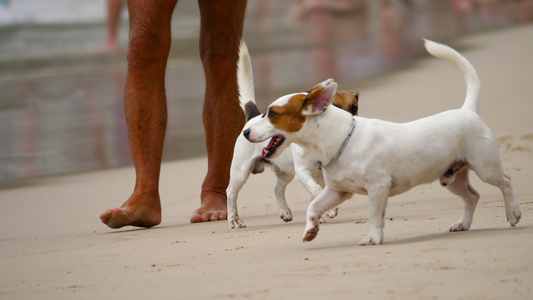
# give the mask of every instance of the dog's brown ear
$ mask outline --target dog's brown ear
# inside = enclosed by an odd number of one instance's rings
[[[337,85],[332,79],[328,79],[328,80],[316,85],[309,91],[303,104],[302,111],[302,115],[311,115],[320,114],[324,112],[329,106],[332,102],[335,96],[337,89]]]
[[[359,94],[360,96],[359,92],[355,91],[348,91],[357,99],[355,100],[359,101]]]

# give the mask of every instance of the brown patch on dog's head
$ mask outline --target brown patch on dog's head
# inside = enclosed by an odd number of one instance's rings
[[[291,97],[287,102],[287,103],[281,106],[271,106],[268,111],[267,116],[273,126],[281,130],[288,132],[295,132],[300,130],[303,125],[305,121],[305,117],[301,113],[303,105],[307,95],[303,94],[298,94]]]
[[[358,115],[358,100],[359,94],[358,92],[342,90],[337,90],[335,97],[332,103],[335,106],[349,112],[353,115]]]
[[[295,94],[277,105],[271,105],[267,113],[267,116],[270,122],[275,128],[288,132],[296,132],[301,129],[308,115],[309,116],[322,114],[332,102],[335,97],[337,89],[337,84],[331,79],[328,80],[316,85],[306,94]]]

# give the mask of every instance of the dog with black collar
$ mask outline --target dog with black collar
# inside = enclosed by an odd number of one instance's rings
[[[464,104],[461,108],[447,111],[407,123],[396,123],[354,116],[330,105],[338,85],[331,79],[324,81],[313,88],[311,92],[283,96],[269,106],[267,114],[246,124],[244,134],[250,142],[260,142],[270,139],[269,151],[279,155],[294,142],[314,155],[322,165],[326,187],[311,203],[307,210],[306,224],[303,241],[311,241],[317,236],[319,229],[319,219],[324,212],[341,204],[355,193],[369,196],[369,230],[359,245],[377,245],[383,242],[384,219],[388,197],[402,193],[418,185],[432,182],[440,178],[441,184],[464,201],[463,215],[449,227],[449,231],[462,231],[470,228],[480,195],[469,183],[468,171],[473,170],[483,182],[501,188],[508,222],[514,227],[520,221],[521,211],[512,189],[510,176],[504,172],[493,134],[478,114],[480,82],[473,66],[455,50],[447,46],[426,40],[426,49],[433,55],[451,63],[461,72],[466,82],[467,90]]]

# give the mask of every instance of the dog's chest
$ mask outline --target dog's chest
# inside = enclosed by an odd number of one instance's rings
[[[331,172],[334,170],[324,170],[324,176],[325,180],[328,186],[336,190],[365,195],[368,193],[365,187],[365,182],[363,174],[358,174],[354,172],[351,172],[348,174],[344,172]]]

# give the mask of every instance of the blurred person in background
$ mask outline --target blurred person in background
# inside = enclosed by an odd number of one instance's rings
[[[120,45],[118,41],[118,29],[122,12],[123,0],[107,0],[106,6],[107,10],[107,18],[106,22],[107,30],[107,37],[103,44],[102,43],[101,49],[106,52],[116,52],[120,50]]]

